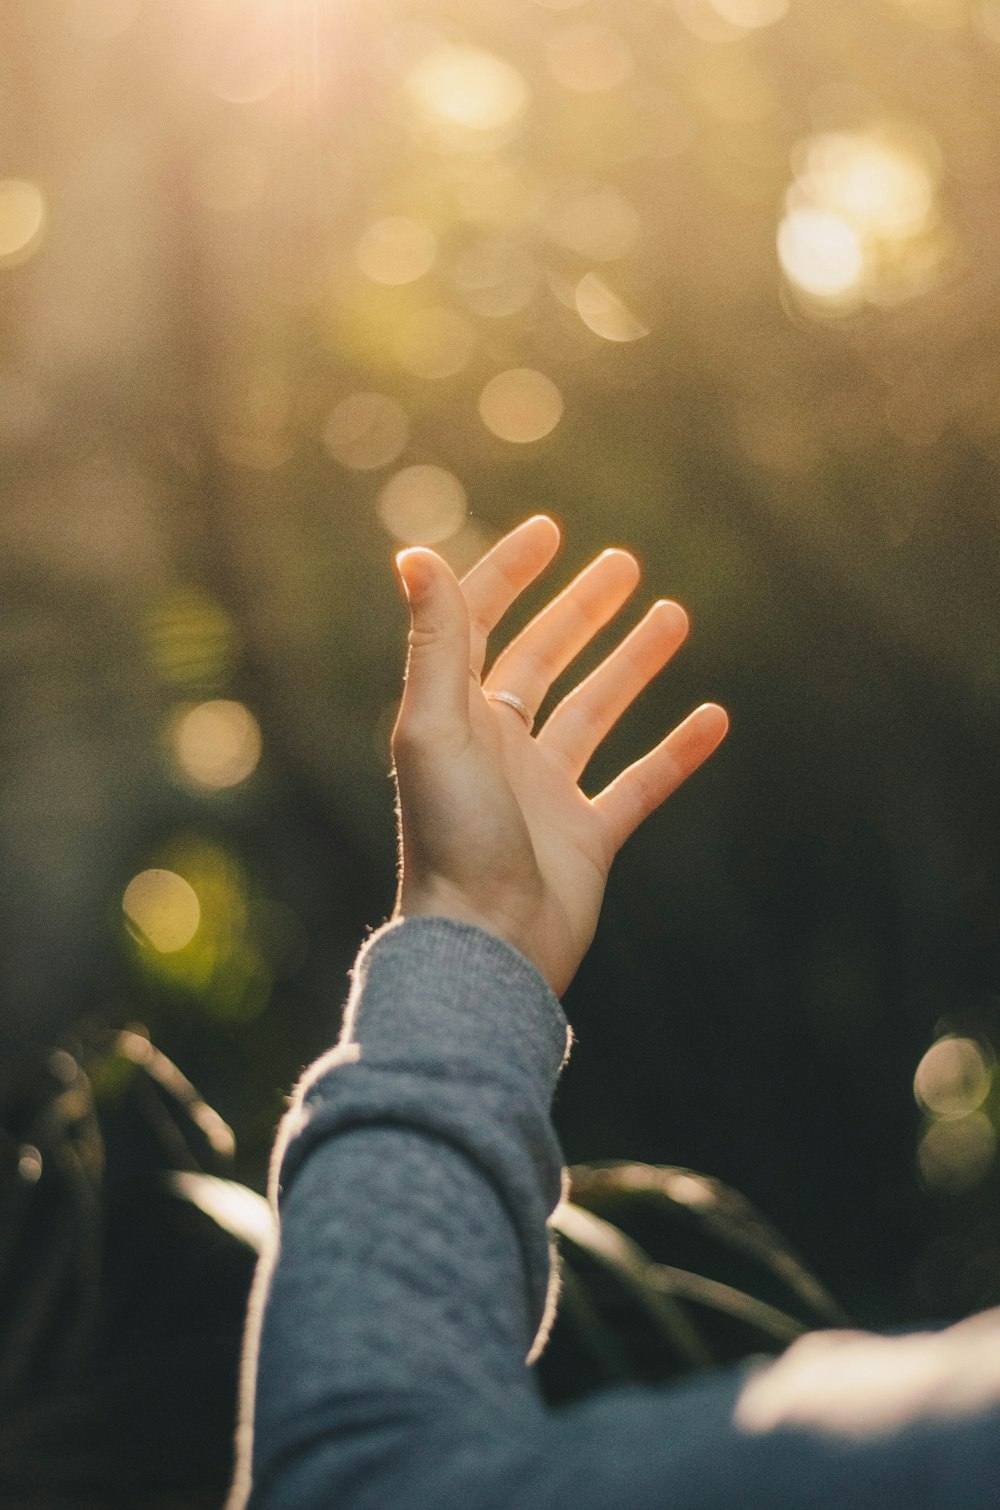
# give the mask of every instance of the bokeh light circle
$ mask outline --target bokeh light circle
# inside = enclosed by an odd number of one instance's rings
[[[407,545],[434,545],[457,533],[466,519],[467,497],[463,485],[453,473],[437,465],[417,464],[405,468],[394,474],[379,493],[377,501],[378,514],[389,533]]]
[[[627,42],[619,33],[597,22],[582,22],[564,27],[549,38],[546,47],[547,66],[554,78],[566,88],[581,93],[602,93],[618,87],[626,82],[634,72],[634,58]]]
[[[426,224],[406,216],[393,216],[381,219],[369,225],[358,240],[355,250],[355,259],[360,270],[373,282],[393,286],[414,282],[426,274],[434,264],[437,251],[436,237]]]
[[[262,734],[256,718],[244,704],[230,699],[211,699],[184,711],[175,721],[171,730],[170,742],[177,765],[189,782],[203,790],[219,791],[230,788],[246,780],[257,767],[262,753]]]
[[[937,1117],[957,1117],[978,1110],[989,1093],[992,1081],[992,1069],[980,1044],[969,1038],[947,1036],[940,1039],[929,1048],[918,1065],[914,1079],[914,1093],[916,1101],[926,1110]]]
[[[350,395],[335,406],[328,417],[322,432],[322,442],[331,456],[343,465],[354,470],[372,470],[388,465],[397,459],[407,444],[410,428],[408,415],[401,405],[387,395],[371,392],[361,392]]]
[[[414,66],[407,78],[407,90],[425,116],[440,123],[475,133],[494,132],[509,125],[523,113],[529,98],[528,86],[522,74],[505,60],[490,52],[473,46],[447,44],[431,50]]]
[[[929,1188],[948,1194],[960,1194],[978,1184],[990,1170],[996,1156],[997,1134],[990,1119],[982,1112],[977,1111],[967,1116],[936,1121],[925,1132],[918,1147],[917,1160],[921,1175]]]
[[[393,354],[400,368],[414,376],[430,381],[439,381],[459,373],[468,363],[476,346],[476,333],[472,322],[464,314],[446,307],[435,306],[415,312],[399,324],[392,343]]]
[[[202,920],[199,900],[193,888],[183,877],[169,870],[154,868],[141,872],[130,881],[122,896],[122,910],[130,930],[137,939],[159,953],[174,953],[184,948],[194,937]]]
[[[823,299],[839,300],[851,295],[861,283],[865,267],[863,242],[859,232],[842,216],[830,211],[804,207],[791,210],[779,227],[777,245],[779,261],[789,280],[805,293]]]
[[[0,179],[0,267],[16,265],[31,256],[40,244],[46,227],[47,215],[45,198],[40,188],[33,182],[18,178]]]
[[[484,387],[479,398],[479,412],[484,423],[493,434],[506,441],[522,444],[538,441],[550,433],[560,421],[564,410],[562,394],[556,384],[543,373],[527,368],[513,368],[497,374]]]

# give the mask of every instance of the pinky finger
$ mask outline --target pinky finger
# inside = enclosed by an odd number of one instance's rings
[[[708,702],[697,708],[663,740],[643,757],[627,768],[593,799],[593,805],[606,825],[612,854],[616,853],[635,829],[711,755],[724,738],[728,728],[728,716],[720,706]]]

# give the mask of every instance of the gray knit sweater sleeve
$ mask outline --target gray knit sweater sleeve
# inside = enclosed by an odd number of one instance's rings
[[[905,1502],[908,1510],[993,1507],[1000,1475],[1000,1409],[995,1402],[943,1416],[925,1412],[883,1431],[846,1434],[773,1413],[765,1429],[739,1420],[746,1371],[723,1371],[668,1390],[620,1389],[557,1412],[543,1407],[526,1360],[543,1329],[552,1292],[546,1222],[560,1194],[561,1157],[549,1118],[549,1102],[568,1042],[561,1007],[531,964],[495,937],[449,920],[425,918],[389,925],[370,940],[358,958],[342,1041],[305,1075],[279,1133],[271,1186],[280,1211],[280,1240],[261,1262],[248,1328],[238,1479],[230,1505],[272,1510],[564,1510],[880,1510]],[[1000,1322],[978,1345],[981,1363],[1000,1339]]]

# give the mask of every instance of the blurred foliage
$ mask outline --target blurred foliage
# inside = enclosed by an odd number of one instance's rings
[[[734,715],[729,747],[629,847],[612,882],[602,933],[569,998],[580,1041],[557,1108],[570,1158],[624,1157],[710,1169],[754,1198],[863,1320],[950,1314],[1000,1297],[993,1049],[1000,1033],[998,601],[1000,5],[985,0],[341,0],[15,0],[0,20],[0,467],[3,479],[0,633],[3,1047],[12,1054],[84,1017],[144,1022],[238,1129],[245,1171],[258,1178],[283,1091],[335,1029],[344,972],[363,929],[391,909],[394,859],[387,747],[402,660],[402,615],[388,562],[400,540],[432,540],[461,568],[517,518],[543,507],[565,524],[564,575],[612,540],[637,550],[650,595],[675,594],[693,613],[693,641],[594,761],[593,787],[701,697],[719,697]],[[960,1085],[941,1112],[913,1097],[913,1073],[938,1040],[970,1042],[981,1063],[943,1051]]]

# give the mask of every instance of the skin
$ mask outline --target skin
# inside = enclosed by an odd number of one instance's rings
[[[558,995],[567,988],[594,935],[610,865],[625,840],[716,748],[727,732],[728,717],[719,705],[704,703],[592,799],[580,790],[579,779],[595,750],[634,699],[664,667],[687,635],[688,618],[679,604],[659,599],[600,665],[565,697],[533,735],[516,709],[486,699],[488,690],[514,691],[534,715],[552,683],[629,599],[640,581],[639,563],[627,551],[612,549],[598,556],[497,655],[480,685],[489,637],[509,607],[551,562],[561,542],[558,526],[548,516],[534,516],[503,538],[460,582],[441,558],[424,547],[401,552],[396,561],[411,613],[407,674],[392,742],[400,812],[401,870],[396,916],[445,915],[484,928],[509,942],[536,965]]]

